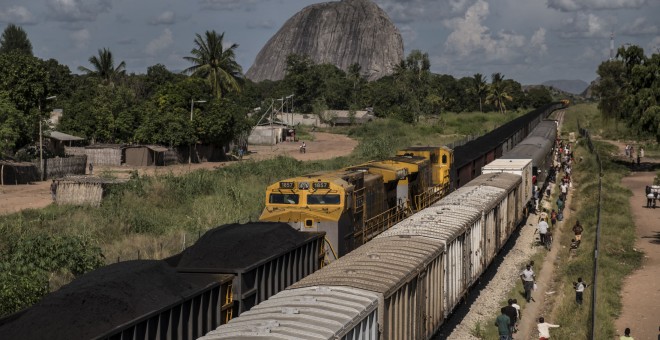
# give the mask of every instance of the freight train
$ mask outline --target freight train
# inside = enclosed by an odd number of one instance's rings
[[[329,244],[327,262],[343,256],[367,242],[396,223],[436,202],[452,189],[456,189],[480,175],[483,166],[507,153],[522,142],[540,122],[555,110],[565,107],[563,103],[555,103],[528,113],[503,125],[482,137],[451,150],[447,147],[415,146],[396,151],[397,156],[382,160],[370,162],[333,171],[319,172],[278,181],[266,188],[265,197],[265,207],[260,217],[261,221],[285,222],[300,231],[325,232]],[[525,143],[534,144],[540,139],[548,139],[547,128],[534,139]],[[529,151],[519,157],[532,158],[530,152],[534,152],[534,145],[530,145]],[[550,130],[556,130],[554,124]]]
[[[291,223],[254,222],[220,226],[209,231],[194,245],[177,255],[162,261],[129,261],[110,265],[84,275],[58,291],[51,293],[34,306],[0,320],[0,338],[41,339],[46,333],[50,339],[88,338],[104,339],[195,339],[262,302],[271,304],[277,294],[294,294],[298,291],[283,291],[289,286],[324,266],[327,253],[323,228],[302,228],[305,232],[292,229]],[[313,216],[312,225],[322,225],[323,221],[347,219],[366,222],[364,211],[380,211],[371,232],[357,235],[351,228],[346,248],[337,247],[345,252],[373,238],[393,224],[409,216],[412,211],[432,204],[451,187],[457,188],[463,182],[451,179],[458,173],[463,174],[465,166],[472,169],[486,158],[497,156],[519,142],[521,135],[562,105],[554,104],[528,113],[480,138],[451,150],[444,147],[413,147],[398,151],[395,158],[350,167],[338,172],[303,176],[269,188],[284,194],[298,193],[298,202],[311,203],[305,216]],[[356,291],[361,300],[378,297],[377,293],[360,291],[346,286],[341,297],[347,302]],[[294,216],[293,209],[280,209],[288,211],[277,219],[288,221]],[[405,197],[405,208],[388,212],[390,206],[399,204]],[[467,171],[475,177],[481,173],[479,169]],[[372,197],[380,197],[380,206],[374,205]],[[309,189],[298,185],[303,181],[309,182]],[[305,226],[308,219],[299,218]],[[382,187],[372,185],[382,181]]]
[[[430,339],[456,307],[469,288],[476,282],[519,225],[524,222],[533,176],[548,171],[551,164],[544,161],[553,151],[556,135],[555,121],[541,123],[529,138],[507,152],[506,157],[486,165],[482,174],[430,206],[403,220],[382,233],[369,242],[312,274],[200,339],[207,340],[260,338],[277,339]],[[546,139],[538,139],[539,135],[544,135]]]
[[[179,254],[161,261],[151,260],[126,261],[109,265],[85,274],[58,290],[47,295],[35,305],[0,320],[0,339],[34,340],[47,338],[52,340],[87,339],[115,339],[119,340],[164,339],[192,340],[199,337],[324,266],[324,234],[298,232],[285,223],[258,222],[243,224],[229,224],[210,229],[194,244]]]

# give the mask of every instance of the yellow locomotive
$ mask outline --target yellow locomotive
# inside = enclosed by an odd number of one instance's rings
[[[303,231],[324,231],[335,258],[346,254],[413,213],[430,205],[444,196],[449,188],[449,171],[453,156],[452,151],[445,147],[410,147],[397,152],[397,156],[382,160],[370,162],[333,171],[319,172],[282,180],[270,185],[266,190],[266,205],[259,220],[286,222],[296,229]]]

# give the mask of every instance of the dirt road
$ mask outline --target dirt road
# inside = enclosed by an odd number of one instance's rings
[[[658,333],[660,305],[660,207],[653,209],[646,208],[645,186],[651,184],[655,175],[655,172],[636,172],[622,180],[623,186],[631,190],[633,194],[630,199],[630,205],[636,227],[636,236],[635,249],[645,253],[642,267],[626,278],[621,292],[623,309],[616,323],[618,334],[623,335],[623,331],[627,327],[631,328],[633,338],[638,339],[655,339]]]
[[[283,154],[302,161],[328,159],[336,157],[349,155],[359,143],[345,135],[341,135],[319,132],[314,132],[314,141],[305,141],[307,145],[307,150],[304,154],[299,152],[300,143],[285,142],[272,146],[249,146],[250,154],[243,159],[262,160],[272,158]],[[24,185],[0,186],[0,215],[12,213],[27,209],[43,208],[52,202],[50,194],[50,181]],[[212,169],[230,165],[235,162],[207,162],[196,164],[182,164],[165,167],[126,167],[96,166],[94,170],[96,175],[106,172],[120,178],[128,177],[131,171],[137,171],[141,175],[150,175],[171,173],[176,174],[181,174],[200,169]]]

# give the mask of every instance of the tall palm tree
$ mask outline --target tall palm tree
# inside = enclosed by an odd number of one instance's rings
[[[494,105],[498,108],[501,113],[506,113],[506,106],[505,101],[512,101],[512,97],[507,93],[507,87],[503,80],[504,80],[504,76],[499,73],[493,73],[491,77],[491,84],[489,88],[489,92],[486,98],[486,103],[490,103]]]
[[[125,69],[126,65],[124,61],[121,61],[115,69],[112,52],[108,48],[98,49],[98,56],[93,56],[89,58],[89,62],[93,65],[93,70],[82,66],[81,65],[78,69],[83,72],[101,77],[105,82],[112,82],[117,76],[125,74]]]
[[[235,60],[235,49],[239,46],[235,43],[225,49],[223,45],[224,33],[218,34],[214,31],[206,31],[204,39],[200,34],[196,34],[195,42],[196,47],[190,51],[192,55],[183,58],[195,64],[183,72],[190,73],[194,75],[206,78],[212,88],[213,94],[216,98],[221,98],[224,92],[235,91],[240,92],[240,82],[242,79],[242,68]]]
[[[473,87],[471,90],[472,93],[478,97],[479,101],[480,112],[483,112],[482,103],[482,98],[487,94],[488,86],[486,79],[484,78],[482,74],[478,73],[473,75]]]

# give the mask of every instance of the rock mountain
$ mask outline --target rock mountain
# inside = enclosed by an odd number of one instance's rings
[[[256,82],[264,80],[279,80],[284,78],[287,56],[291,54],[307,55],[316,63],[330,63],[345,71],[354,63],[361,65],[361,74],[371,81],[392,73],[394,68],[404,57],[403,43],[400,33],[385,12],[370,0],[342,0],[311,5],[292,16],[283,26],[266,44],[259,53],[245,76]]]

